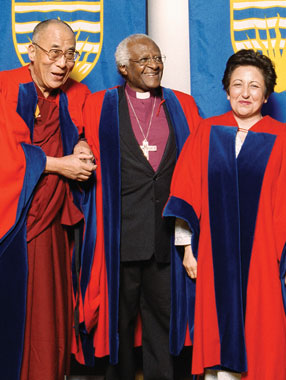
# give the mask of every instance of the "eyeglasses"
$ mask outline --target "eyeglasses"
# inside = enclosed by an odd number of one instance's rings
[[[153,61],[158,64],[161,64],[165,62],[166,58],[167,57],[163,55],[163,56],[145,57],[142,58],[138,60],[129,59],[129,61],[131,61],[137,63],[141,66],[144,66],[149,64]]]
[[[48,55],[49,59],[53,61],[58,61],[56,60],[60,59],[63,55],[67,61],[76,61],[76,60],[80,55],[81,54],[77,51],[69,50],[65,52],[64,52],[60,49],[51,49],[48,51],[43,48],[36,43],[34,41],[32,44],[36,46],[46,53]]]

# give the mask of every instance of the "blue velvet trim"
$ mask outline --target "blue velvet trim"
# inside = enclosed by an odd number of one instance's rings
[[[94,336],[93,332],[89,333],[87,331],[85,327],[84,323],[81,323],[79,327],[80,327],[80,335],[82,344],[82,348],[85,362],[85,365],[92,367],[94,366],[95,361],[94,356],[95,350],[93,344],[93,336]]]
[[[31,197],[35,187],[45,169],[46,163],[46,155],[40,147],[29,144],[23,143],[21,145],[24,151],[26,159],[26,170],[23,184],[23,188],[20,199],[19,203],[20,205],[17,211],[17,216],[19,213],[19,209],[21,206],[21,200],[23,195],[26,203]]]
[[[27,210],[26,210],[30,203],[34,189],[37,183],[45,168],[46,162],[46,157],[43,151],[39,147],[28,144],[22,143],[21,145],[23,149],[26,159],[26,170],[25,174],[21,193],[19,198],[15,222],[11,228],[5,235],[1,237],[0,242],[1,246],[0,251],[0,256],[5,250],[9,245],[14,238],[14,234],[18,234],[17,229],[20,229],[22,227],[21,223],[24,223]]]
[[[210,136],[208,176],[209,208],[215,285],[216,301],[221,348],[221,366],[240,372],[245,372],[247,369],[246,350],[244,336],[244,326],[243,307],[241,287],[240,231],[239,220],[239,209],[238,178],[235,151],[235,140],[237,129],[223,126],[212,126]]]
[[[5,252],[1,254],[0,277],[0,303],[2,306],[2,310],[0,318],[1,334],[0,359],[1,379],[9,379],[13,380],[20,379],[20,374],[23,350],[25,324],[26,302],[27,274],[28,276],[27,263],[26,228],[26,226],[23,222],[20,226],[13,234],[13,238]]]
[[[286,244],[285,244],[282,252],[280,264],[280,277],[281,283],[282,295],[284,308],[285,314],[286,312],[286,287],[285,283],[286,269]]]
[[[183,251],[182,247],[175,247],[173,243],[173,247],[171,257],[171,280],[172,284],[171,291],[171,310],[170,333],[170,352],[174,355],[178,355],[182,349],[184,344],[186,331],[187,322],[188,322],[190,331],[190,337],[193,341],[194,319],[195,295],[195,281],[189,278],[182,264],[182,259]],[[168,217],[179,217],[187,222],[192,233],[192,246],[195,257],[197,257],[199,235],[200,229],[198,218],[191,205],[179,198],[172,196],[169,200],[163,212],[163,216]]]
[[[275,135],[263,133],[254,133],[249,131],[240,153],[237,159],[238,172],[239,190],[240,218],[240,237],[241,251],[242,273],[242,289],[244,313],[245,315],[248,274],[252,248],[257,214],[261,189],[265,171],[276,137]]]
[[[23,188],[19,200],[15,223],[11,229],[0,239],[0,259],[1,263],[0,268],[0,301],[1,305],[5,306],[5,311],[0,314],[0,325],[2,329],[0,359],[1,376],[6,379],[18,379],[20,374],[23,348],[26,306],[26,294],[28,270],[27,265],[26,224],[26,217],[32,198],[33,191],[45,167],[46,158],[42,150],[38,147],[27,144],[21,144],[26,157],[26,171],[23,184]]]
[[[237,129],[223,126],[212,126],[210,137],[208,182],[209,186],[209,200],[211,235],[212,243],[216,300],[221,346],[221,366],[237,372],[247,372],[247,364],[244,334],[244,316],[248,273],[258,206],[262,182],[266,166],[275,140],[275,136],[266,134],[249,132],[237,160],[235,156],[235,140]]]
[[[70,185],[74,199],[74,201],[77,206],[84,213],[85,227],[84,239],[82,243],[81,256],[81,278],[80,283],[82,296],[84,301],[86,291],[90,277],[90,274],[93,260],[96,237],[96,208],[95,204],[96,198],[95,192],[96,194],[94,178],[92,178],[82,186],[82,192],[79,191],[77,186],[75,187],[71,181]],[[65,155],[72,154],[74,146],[78,140],[78,131],[71,118],[68,109],[68,100],[67,96],[63,91],[60,94],[59,108],[60,112],[60,126],[64,152]],[[77,292],[77,281],[75,272],[74,257],[73,258],[73,279],[74,291]]]
[[[81,292],[84,302],[87,287],[89,282],[91,269],[93,261],[95,247],[96,241],[96,233],[97,229],[96,220],[96,189],[94,176],[86,185],[85,187],[81,204],[81,208],[83,212],[85,221],[85,231],[81,255],[81,277],[80,284],[81,288]]]
[[[75,249],[73,250],[72,261],[71,269],[72,271],[72,279],[73,293],[76,300],[78,293],[78,285],[79,287],[78,281],[78,277],[76,260]],[[79,270],[81,270],[81,262],[82,250],[84,231],[84,223],[82,220],[77,226],[78,231],[79,229],[79,234],[80,238],[79,245],[80,256],[79,263]]]
[[[172,90],[168,88],[163,88],[163,96],[167,102],[165,103],[171,119],[172,125],[174,127],[177,149],[177,158],[186,140],[190,133],[187,120],[184,113],[180,103],[176,96]]]
[[[33,136],[34,120],[37,103],[37,92],[35,86],[33,82],[28,82],[30,83],[20,84],[19,86],[17,112],[22,118],[30,129],[30,136],[32,142],[33,140]]]
[[[102,107],[99,134],[100,145],[101,163],[102,184],[104,219],[104,240],[106,259],[108,282],[109,312],[109,333],[110,355],[110,363],[115,364],[118,360],[118,347],[119,343],[118,330],[119,283],[120,251],[121,202],[121,179],[120,156],[119,131],[118,96],[117,88],[106,92]]]
[[[68,99],[65,93],[61,91],[60,93],[59,108],[60,127],[61,131],[62,141],[63,145],[64,155],[68,155],[72,154],[74,146],[78,141],[78,130],[72,121],[69,113],[68,106]]]

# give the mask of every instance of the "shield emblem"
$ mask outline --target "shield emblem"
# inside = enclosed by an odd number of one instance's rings
[[[58,18],[68,23],[74,31],[76,36],[76,49],[80,52],[80,56],[76,62],[71,77],[79,81],[83,80],[91,71],[94,67],[99,59],[102,47],[103,37],[103,0],[67,1],[53,1],[39,0],[34,2],[29,0],[12,0],[12,29],[14,46],[18,57],[22,65],[29,63],[28,53],[27,49],[32,39],[32,32],[34,28],[39,22],[52,18]]]
[[[275,88],[275,92],[281,92],[286,90],[286,48],[285,44],[286,36],[286,1],[272,0],[261,0],[257,1],[241,0],[230,0],[230,15],[231,39],[234,52],[243,49],[252,49],[260,51],[274,62],[276,71],[278,77],[277,84]]]

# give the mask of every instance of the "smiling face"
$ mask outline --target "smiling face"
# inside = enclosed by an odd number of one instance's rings
[[[259,120],[261,117],[261,109],[263,105],[267,100],[265,96],[266,90],[264,78],[262,72],[256,66],[238,66],[233,72],[231,76],[228,94],[227,98],[230,102],[235,117],[239,119],[246,119]]]
[[[128,65],[119,67],[119,70],[126,80],[129,86],[134,90],[138,92],[144,92],[159,88],[163,72],[163,63],[157,63],[153,60],[145,65],[141,66],[133,60],[138,60],[142,58],[152,58],[156,56],[161,56],[160,50],[154,42],[147,38],[142,37],[142,39],[131,41],[128,45],[129,54],[130,60]]]
[[[32,77],[34,81],[43,93],[46,98],[52,90],[58,88],[66,82],[70,73],[74,66],[74,61],[66,61],[64,56],[55,61],[50,60],[47,54],[37,46],[31,44],[28,49],[29,56],[31,63],[30,68]],[[75,50],[75,40],[74,35],[70,29],[66,26],[61,24],[55,24],[51,23],[38,35],[35,42],[43,48],[48,51],[51,49],[59,49],[65,52],[68,50]]]

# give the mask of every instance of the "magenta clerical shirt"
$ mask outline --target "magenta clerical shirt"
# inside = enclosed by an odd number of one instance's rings
[[[156,101],[153,115],[147,140],[148,140],[149,145],[156,146],[158,150],[149,152],[149,163],[156,172],[161,161],[167,142],[169,134],[169,128],[164,109],[162,106],[162,101],[160,96],[155,96],[150,93],[139,93],[133,90],[126,84],[125,90],[128,95],[141,126],[144,134],[146,136],[154,103]],[[139,145],[142,145],[144,138],[132,109],[127,98],[127,101],[131,123],[135,137]]]

